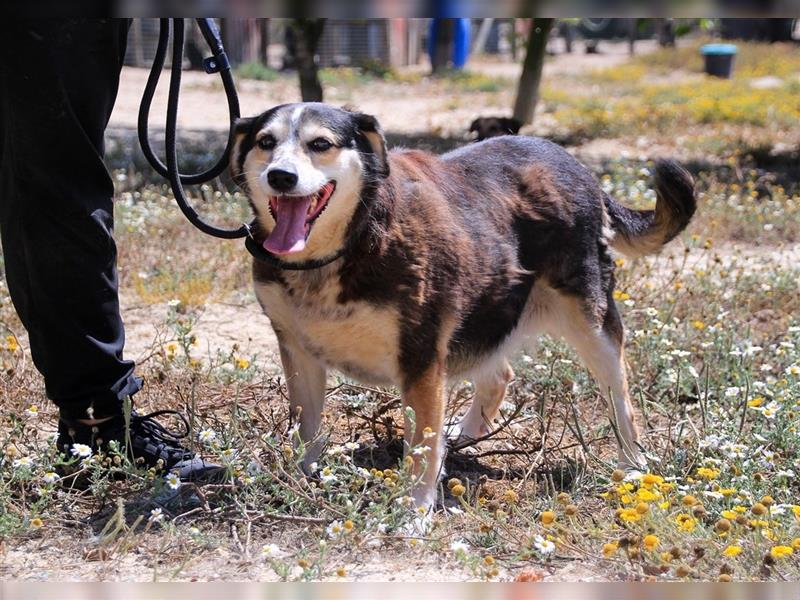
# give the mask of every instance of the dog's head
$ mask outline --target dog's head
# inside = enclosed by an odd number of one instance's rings
[[[471,132],[477,132],[476,141],[481,141],[488,138],[506,135],[516,135],[519,131],[522,124],[517,120],[513,118],[499,117],[482,117],[474,120],[471,125],[469,131]]]
[[[230,167],[234,180],[247,193],[260,224],[268,235],[264,243],[265,250],[291,261],[328,256],[342,247],[347,229],[361,199],[364,187],[388,176],[389,168],[384,137],[375,117],[318,103],[303,103],[278,106],[256,117],[240,119],[234,126],[234,144],[230,159]]]

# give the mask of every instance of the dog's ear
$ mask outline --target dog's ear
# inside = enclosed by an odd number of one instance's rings
[[[382,177],[388,177],[390,171],[389,166],[385,140],[382,129],[374,116],[369,115],[362,113],[353,113],[355,121],[357,137],[366,142],[366,148],[361,144],[358,145],[363,149],[368,149],[369,153],[374,154],[378,174]]]
[[[481,125],[482,118],[476,118],[471,124],[469,130],[470,134],[472,132],[478,131]]]
[[[256,119],[255,117],[250,117],[246,118],[239,118],[232,124],[231,131],[231,150],[229,158],[229,168],[233,181],[238,185],[244,189],[245,183],[242,173],[242,165],[244,160],[244,156],[249,149],[243,149],[243,143],[245,139],[250,132]]]
[[[510,133],[516,135],[519,131],[522,125],[521,122],[514,118],[503,118],[503,124],[504,128]]]

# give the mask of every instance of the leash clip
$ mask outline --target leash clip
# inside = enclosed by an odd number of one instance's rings
[[[223,70],[230,70],[231,66],[227,54],[223,51],[210,57],[205,58],[203,62],[204,69],[207,74],[212,74],[217,73]]]

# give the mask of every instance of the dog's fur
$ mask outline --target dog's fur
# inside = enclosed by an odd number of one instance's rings
[[[614,271],[611,248],[635,256],[656,251],[686,227],[696,207],[691,176],[674,162],[660,161],[655,168],[656,210],[632,211],[605,195],[588,171],[560,147],[539,138],[498,137],[439,156],[415,150],[386,151],[383,136],[375,118],[319,104],[283,105],[237,124],[231,172],[250,198],[259,222],[258,243],[276,226],[267,202],[280,194],[268,184],[266,173],[277,165],[297,170],[302,195],[332,179],[337,187],[321,216],[312,224],[304,250],[279,257],[288,263],[330,257],[344,248],[343,256],[324,267],[302,271],[287,270],[268,262],[254,261],[253,271],[257,296],[278,337],[292,407],[299,412],[301,438],[310,441],[317,435],[325,393],[326,372],[330,367],[362,381],[399,386],[405,405],[415,409],[416,428],[405,431],[408,444],[429,446],[428,451],[413,456],[420,481],[414,496],[426,508],[433,503],[442,460],[447,378],[473,378],[476,392],[472,405],[457,429],[457,435],[476,439],[489,431],[513,374],[507,359],[517,348],[545,333],[561,337],[571,344],[593,374],[608,401],[610,417],[619,432],[621,465],[640,466],[641,456],[625,374],[622,323],[613,299]],[[335,145],[322,153],[309,150],[308,142],[322,136]],[[266,134],[274,135],[274,150],[262,150],[256,141]],[[309,449],[308,462],[315,460],[320,444]],[[436,437],[422,433],[428,426]]]
[[[516,119],[504,117],[481,117],[474,120],[470,125],[469,132],[476,134],[475,141],[482,141],[489,138],[507,135],[515,135],[519,133],[522,123]]]

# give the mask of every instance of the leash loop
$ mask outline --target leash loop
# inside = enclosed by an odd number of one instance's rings
[[[179,173],[177,154],[177,119],[184,47],[185,27],[183,18],[160,18],[159,23],[159,37],[152,67],[143,94],[138,117],[138,135],[144,156],[157,173],[169,180],[177,204],[188,220],[203,233],[222,239],[245,238],[245,247],[254,258],[288,270],[307,270],[319,268],[331,263],[345,254],[344,248],[329,257],[297,262],[286,262],[266,250],[253,238],[253,231],[257,224],[255,220],[236,229],[223,229],[205,222],[188,202],[182,185],[202,184],[220,175],[227,167],[234,142],[233,125],[240,115],[240,107],[231,70],[231,64],[224,49],[220,33],[213,19],[207,18],[196,19],[199,28],[213,55],[203,60],[206,73],[220,73],[229,109],[230,130],[224,152],[213,166],[202,172],[191,174]],[[150,144],[149,135],[149,115],[157,85],[164,66],[170,35],[170,20],[172,24],[173,45],[165,129],[165,143],[166,165],[157,157]]]

